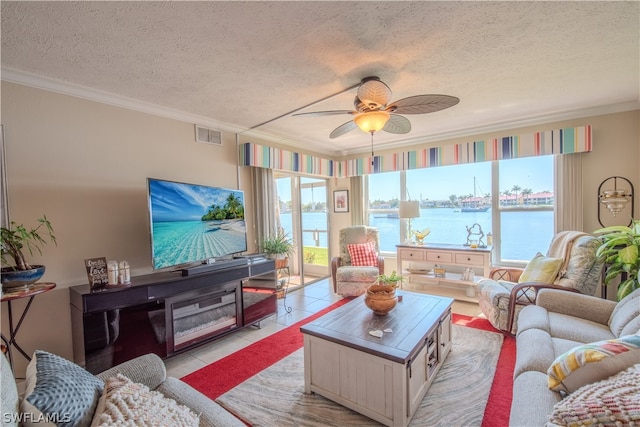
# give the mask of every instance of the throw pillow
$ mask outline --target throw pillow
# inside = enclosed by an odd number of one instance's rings
[[[368,243],[356,244],[347,244],[348,249],[351,259],[351,266],[378,266],[378,258],[375,246],[375,242],[366,242]]]
[[[613,426],[632,425],[640,419],[640,363],[607,379],[583,386],[573,393],[555,405],[547,426]]]
[[[94,427],[105,427],[117,425],[146,426],[150,427],[161,426],[177,426],[186,427],[199,425],[199,417],[186,406],[178,404],[175,400],[167,398],[158,391],[152,391],[145,385],[134,382],[119,373],[116,377],[107,378],[104,391],[100,399],[92,425]]]
[[[611,376],[637,363],[640,359],[640,335],[629,335],[617,339],[605,340],[578,346],[559,356],[548,369],[548,384],[550,389],[557,391],[573,392],[582,386]]]
[[[90,426],[96,406],[104,385],[102,381],[78,365],[59,356],[40,350],[36,350],[32,359],[27,368],[26,375],[25,397],[21,404],[21,410],[24,414],[28,414],[30,420],[36,422],[38,426]]]
[[[525,268],[518,281],[519,283],[532,282],[538,282],[550,284],[554,282],[563,263],[563,258],[555,258],[547,257],[538,252],[527,265]]]

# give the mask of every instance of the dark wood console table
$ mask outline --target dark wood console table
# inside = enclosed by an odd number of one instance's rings
[[[164,358],[221,337],[275,314],[277,309],[275,273],[275,264],[273,260],[263,259],[255,260],[247,259],[246,264],[222,267],[212,271],[184,276],[179,272],[160,272],[131,278],[131,286],[92,290],[88,284],[70,287],[74,356],[75,362],[83,366],[92,373],[97,373],[117,364],[146,353],[152,352]],[[260,289],[256,288],[255,283],[260,283]],[[257,278],[266,278],[266,280],[251,280]]]

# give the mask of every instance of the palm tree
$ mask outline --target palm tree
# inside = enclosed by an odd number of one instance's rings
[[[515,204],[518,205],[518,190],[519,192],[522,188],[520,186],[516,185],[515,184],[512,188],[512,190],[515,194]]]
[[[533,192],[532,189],[528,188],[524,188],[526,189],[522,189],[521,193],[522,195],[525,199],[525,205],[526,205],[530,204],[528,202],[529,194],[530,196]]]
[[[242,203],[239,198],[238,198],[232,193],[226,198],[226,203],[224,207],[228,213],[228,218],[244,218],[244,212],[240,212],[242,209]]]
[[[507,189],[502,192],[502,194],[508,198],[508,197],[512,195],[512,193],[511,191]],[[508,200],[506,200],[504,204],[507,204],[508,206]],[[503,205],[503,203],[500,203],[500,205]]]

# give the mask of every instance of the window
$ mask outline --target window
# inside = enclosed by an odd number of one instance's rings
[[[553,187],[554,177],[553,156],[542,156],[508,160],[497,162],[498,190],[500,195],[498,205],[499,215],[493,218],[497,220],[496,231],[494,235],[494,258],[504,263],[523,261],[528,261],[538,252],[545,253],[550,243],[554,233],[554,200]]]
[[[554,224],[553,193],[554,170],[552,156],[528,158],[419,169],[368,175],[369,224],[380,229],[380,243],[382,252],[395,252],[397,243],[407,240],[404,221],[398,218],[399,200],[419,200],[421,217],[410,220],[411,230],[431,229],[425,243],[465,244],[468,237],[467,227],[479,224],[485,235],[483,239],[486,244],[488,232],[493,234],[494,264],[520,264],[529,260],[539,251],[544,253],[548,247],[552,237]]]
[[[397,244],[401,241],[400,230],[400,222],[398,216],[398,210],[400,198],[400,184],[401,172],[389,172],[387,173],[368,175],[369,225],[378,228],[380,239],[380,250],[383,252],[395,252]]]

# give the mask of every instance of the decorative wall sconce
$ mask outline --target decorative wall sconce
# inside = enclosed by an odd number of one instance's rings
[[[613,176],[604,180],[598,187],[598,196],[599,200],[598,207],[598,220],[601,226],[605,227],[601,218],[601,206],[605,206],[610,213],[615,218],[623,210],[624,210],[629,202],[631,207],[630,220],[629,225],[632,221],[634,216],[634,188],[632,183],[626,178],[619,176]],[[609,188],[613,184],[613,189]]]

